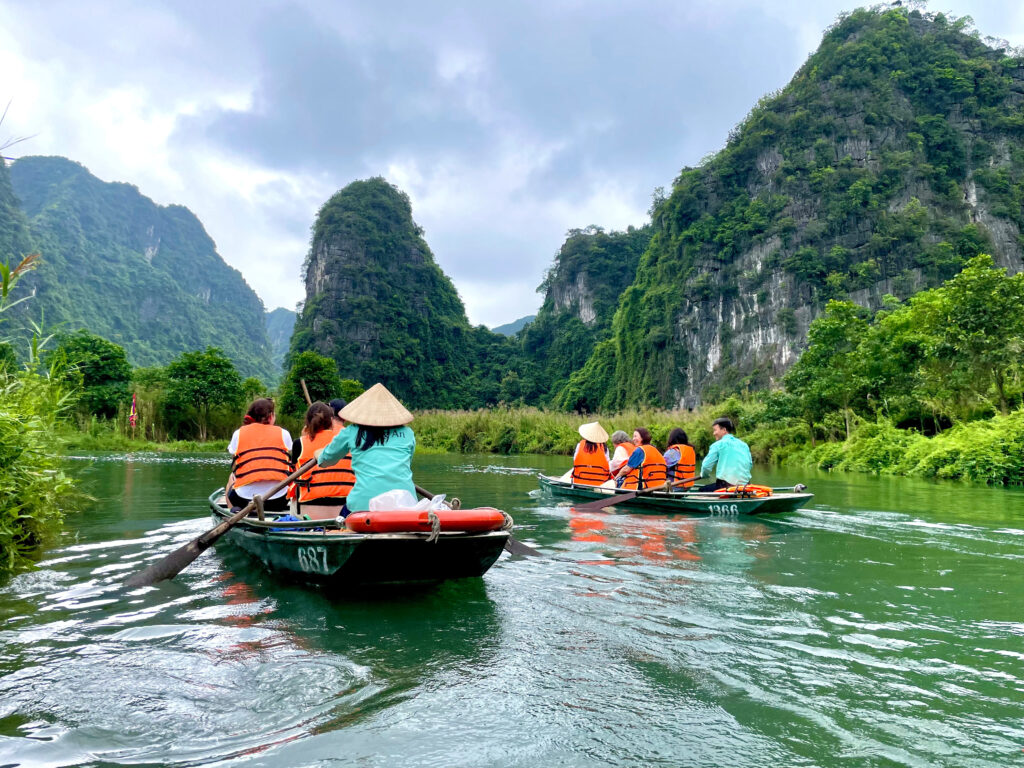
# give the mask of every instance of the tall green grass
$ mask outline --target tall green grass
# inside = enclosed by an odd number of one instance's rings
[[[0,570],[6,570],[18,564],[60,521],[69,503],[75,500],[74,484],[61,468],[55,436],[58,418],[71,406],[71,394],[59,380],[30,370],[12,373],[0,369]]]

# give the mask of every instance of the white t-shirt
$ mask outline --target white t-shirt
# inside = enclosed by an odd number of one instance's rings
[[[635,447],[632,443],[621,443],[616,446],[614,453],[610,462],[610,470],[612,474],[616,473],[628,459]]]
[[[251,499],[256,495],[260,495],[266,498],[279,498],[287,494],[287,486],[271,497],[266,497],[266,492],[273,488],[280,481],[257,481],[234,489],[239,496],[246,499]],[[233,456],[237,453],[240,430],[236,430],[229,443],[228,452]],[[293,441],[287,430],[280,428],[283,441],[283,447],[290,453]]]

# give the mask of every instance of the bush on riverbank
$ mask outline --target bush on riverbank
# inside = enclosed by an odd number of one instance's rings
[[[0,369],[0,570],[9,569],[25,556],[62,517],[73,494],[73,482],[62,472],[54,443],[54,436],[57,420],[74,404],[71,394],[57,378],[30,371],[11,373]]]
[[[963,423],[933,437],[926,437],[916,432],[896,428],[890,422],[866,423],[856,428],[848,441],[824,443],[816,447],[792,454],[785,463],[803,466],[815,466],[821,469],[969,480],[991,484],[1024,485],[1024,411],[1018,410],[1005,416],[997,415],[990,419]]]

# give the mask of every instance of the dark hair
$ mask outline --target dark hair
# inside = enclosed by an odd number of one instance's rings
[[[270,417],[274,415],[275,411],[275,406],[273,400],[268,398],[261,398],[256,400],[249,406],[248,410],[243,419],[244,424],[260,423],[265,424],[269,424]]]
[[[367,451],[376,444],[385,444],[394,433],[402,427],[384,427],[359,425],[355,443],[356,448],[363,451]]]
[[[650,430],[644,427],[639,427],[634,430],[640,435],[642,444],[650,444],[652,438]]]
[[[734,427],[733,423],[730,419],[725,417],[715,419],[712,423],[712,426],[718,425],[730,433],[734,433]]]
[[[346,407],[347,401],[343,398],[337,398],[331,400],[328,404],[332,410],[334,417],[338,417],[341,410]]]
[[[583,449],[585,453],[591,453],[599,450],[599,444],[588,440],[584,440],[584,444]]]
[[[321,432],[333,428],[333,411],[331,407],[322,402],[318,401],[311,404],[307,410],[305,417],[305,431],[307,436],[311,439]]]
[[[677,427],[672,429],[669,433],[667,441],[667,446],[678,445],[690,445],[687,434],[683,429]]]

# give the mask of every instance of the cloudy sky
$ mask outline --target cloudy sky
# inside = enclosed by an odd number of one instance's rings
[[[783,86],[819,42],[822,31],[855,2],[776,0],[544,0],[529,2],[158,1],[142,2],[0,1],[0,102],[13,101],[0,138],[37,134],[6,154],[60,154],[79,161],[104,180],[130,182],[160,204],[183,203],[198,215],[226,260],[241,271],[268,307],[293,306],[303,298],[300,270],[316,210],[333,192],[353,180],[381,174],[410,194],[414,213],[440,265],[455,282],[473,323],[500,324],[535,311],[541,300],[535,290],[569,228],[598,224],[612,230],[644,222],[653,189],[722,146],[727,133],[763,94]],[[1024,46],[1024,6],[1017,0],[946,0],[927,7],[973,17],[981,33]]]

